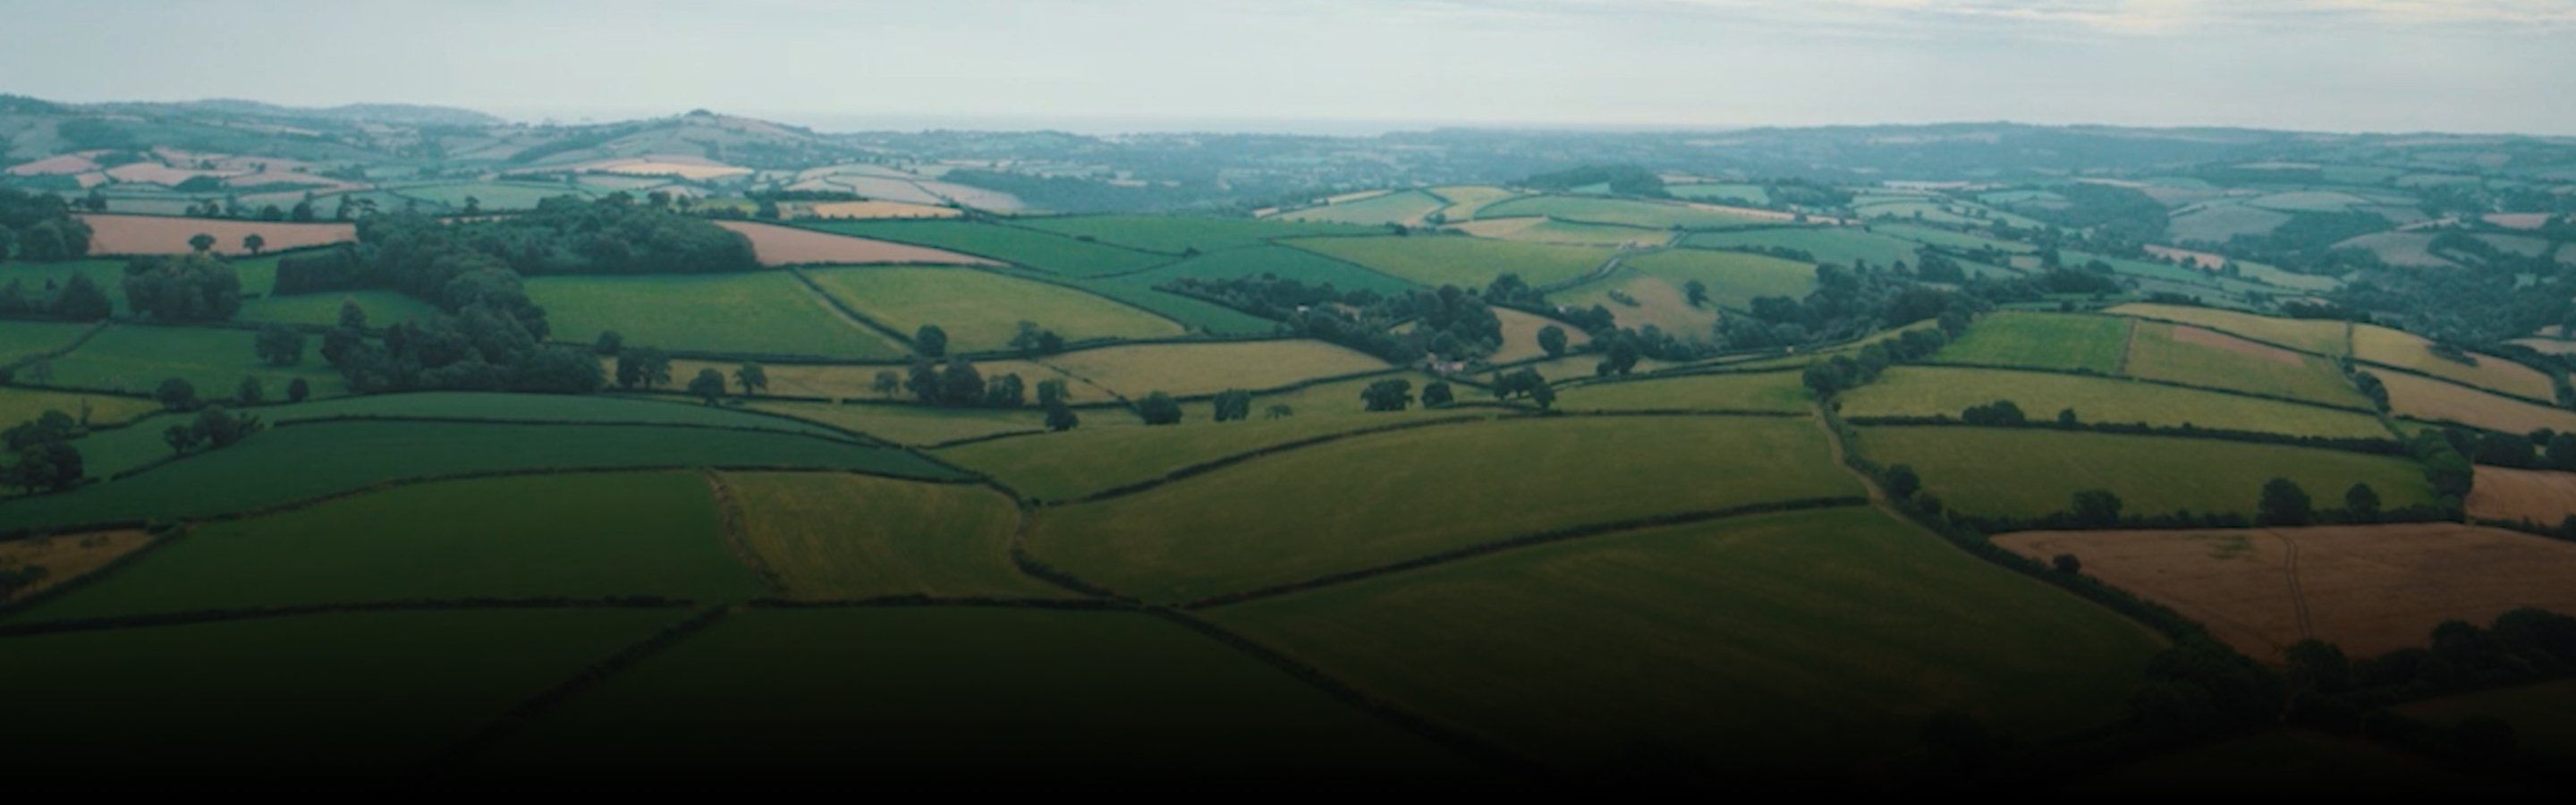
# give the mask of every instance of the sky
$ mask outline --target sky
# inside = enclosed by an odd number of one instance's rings
[[[0,91],[68,102],[242,98],[294,105],[391,102],[460,106],[522,120],[606,120],[708,109],[830,129],[1043,128],[1083,131],[1209,130],[1359,133],[1440,125],[1659,129],[2006,120],[2046,124],[2221,125],[2324,131],[2429,131],[2576,134],[2576,0],[949,0],[657,2],[652,0],[0,1]]]

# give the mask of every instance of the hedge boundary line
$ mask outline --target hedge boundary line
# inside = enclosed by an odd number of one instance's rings
[[[2128,382],[2182,389],[2362,414],[2376,414],[2375,408],[2337,405],[2310,400],[2158,379],[2104,374],[2094,372],[2036,367],[1936,360],[1930,360],[1910,366],[1935,369],[1952,368],[2017,372],[2084,378],[2114,382]]]
[[[2110,313],[2105,311],[2104,315],[2121,316],[2135,319],[2204,329],[2264,345],[2334,361],[2348,361],[2359,366],[2411,375],[2509,399],[2561,410],[2568,410],[2556,400],[2542,400],[2518,394],[2465,383],[2414,369],[2387,364],[2358,356],[2356,333],[2360,322],[2342,321],[2346,326],[2346,355],[2332,355],[2248,335],[2219,327],[2132,313]],[[2528,365],[2506,356],[2487,354],[2492,358],[2551,377],[2556,376],[2553,372]],[[2429,341],[2434,339],[2401,330],[2394,331]]]
[[[903,593],[856,599],[798,599],[770,597],[749,600],[745,605],[753,608],[786,610],[805,609],[929,608],[934,607],[1010,608],[1082,611],[1141,612],[1146,608],[1134,601],[1099,598],[1034,598],[987,596],[940,596],[923,593]]]
[[[731,487],[718,471],[706,470],[701,472],[718,515],[718,536],[739,564],[754,575],[762,585],[777,594],[784,595],[789,590],[783,579],[753,547],[748,538],[745,511]]]
[[[115,321],[111,318],[96,320],[65,344],[56,348],[31,353],[0,366],[0,373],[8,373],[12,378],[10,385],[23,385],[33,388],[43,387],[16,382],[15,375],[17,371],[31,365],[60,358],[73,352],[113,325]],[[79,323],[72,320],[10,316],[0,320],[48,323]]]
[[[1865,427],[1956,427],[2007,430],[2038,430],[2225,441],[2326,450],[2412,459],[2413,454],[2406,444],[2389,438],[2369,437],[2332,437],[2182,426],[2159,426],[2134,423],[2079,422],[2071,425],[2048,419],[2031,419],[2019,424],[1970,423],[1945,414],[1924,416],[1852,416],[1843,420],[1851,425]]]
[[[1176,605],[1181,609],[1194,611],[1277,597],[1518,549],[1661,527],[1691,524],[1763,514],[1868,505],[1870,497],[1863,495],[1817,497],[1758,503],[1715,509],[1671,513],[1614,521],[1563,527],[1513,536],[1367,568],[1331,573],[1295,582],[1199,598]]]
[[[804,273],[800,267],[790,266],[782,269],[807,290],[831,308],[850,320],[891,340],[906,350],[918,354],[919,347],[910,336],[906,336],[872,317],[860,312],[829,292]]]
[[[147,530],[148,537],[145,543],[86,573],[64,580],[34,594],[12,601],[0,602],[0,617],[35,608],[40,603],[51,600],[92,584],[113,572],[127,567],[171,542],[184,537],[189,529],[186,524],[157,531]],[[91,531],[60,534],[61,538],[71,538],[84,534],[125,529],[100,529]]]
[[[1418,428],[1523,418],[1515,415],[1495,416],[1462,415],[1400,422],[1308,437],[1184,466],[1155,477],[1101,490],[1071,498],[1037,501],[1040,508],[1090,503],[1133,494],[1198,475],[1276,454],[1343,440]]]
[[[137,615],[103,616],[0,625],[0,638],[125,628],[172,626],[321,614],[421,611],[469,611],[523,609],[671,609],[693,605],[688,599],[645,595],[581,598],[557,596],[436,598],[253,607],[213,608]],[[105,568],[82,578],[102,576]]]
[[[531,695],[470,736],[429,758],[423,773],[432,779],[450,772],[465,759],[491,747],[582,692],[595,688],[617,674],[709,627],[729,615],[733,607],[726,605],[707,606],[684,620],[669,625],[585,667],[569,677]]]

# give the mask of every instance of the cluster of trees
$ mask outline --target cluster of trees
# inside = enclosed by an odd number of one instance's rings
[[[596,356],[589,350],[545,343],[542,316],[532,329],[530,322],[495,306],[472,303],[455,314],[398,323],[384,329],[380,337],[370,339],[366,313],[351,300],[343,303],[337,325],[324,336],[321,353],[342,375],[351,389],[360,393],[431,389],[571,393],[592,393],[605,386],[605,377]]]
[[[2526,469],[2576,471],[2576,432],[2560,432],[2544,428],[2521,436],[2456,427],[2443,428],[2439,433],[2442,443],[2455,452],[2468,457],[2472,463]]]
[[[2066,200],[2063,205],[2031,206],[2023,210],[2025,214],[2064,229],[2085,231],[2104,250],[2119,254],[2134,253],[2140,245],[2162,242],[2170,221],[2166,206],[2137,189],[2101,184],[2078,182],[2055,186],[2051,190]]]
[[[1015,373],[986,378],[967,359],[951,357],[942,364],[921,356],[913,361],[898,382],[891,371],[879,373],[877,386],[881,393],[891,393],[897,385],[923,403],[945,407],[1021,408],[1027,405],[1028,390],[1020,376]]]
[[[1219,279],[1182,277],[1156,287],[1163,290],[1204,299],[1263,318],[1283,322],[1307,308],[1335,304],[1361,309],[1377,306],[1384,300],[1382,296],[1368,289],[1342,290],[1328,282],[1311,284],[1265,272],[1259,275]]]
[[[175,322],[229,321],[238,311],[243,300],[238,272],[219,257],[201,251],[190,255],[135,258],[124,267],[123,286],[129,307],[137,313],[157,320]]]
[[[5,466],[0,466],[0,483],[32,493],[47,490],[63,490],[77,485],[86,474],[82,454],[68,442],[88,430],[86,407],[79,419],[57,410],[47,410],[35,419],[13,426],[1,434],[10,456]]]
[[[1837,355],[1828,360],[1812,363],[1802,372],[1802,383],[1820,399],[1872,381],[1889,366],[1926,359],[1946,345],[1954,332],[1963,332],[1968,323],[1962,317],[1953,329],[1951,320],[1945,318],[1940,328],[1905,330],[1895,338],[1874,342],[1861,348],[1857,356]]]
[[[1490,382],[1490,390],[1496,399],[1506,401],[1516,398],[1524,398],[1543,411],[1551,409],[1556,396],[1553,386],[1535,369],[1526,367],[1507,374],[1497,372]],[[1426,392],[1426,406],[1431,403]]]
[[[2222,513],[2196,513],[2186,510],[2163,514],[2136,514],[2125,511],[2125,502],[2114,492],[2098,489],[2073,492],[2067,511],[2023,521],[1981,520],[1990,529],[2042,528],[2061,529],[2147,528],[2239,528],[2251,526],[2297,526],[2327,524],[2358,524],[2435,519],[2447,512],[2424,508],[2384,509],[2380,495],[2366,483],[2356,483],[2345,490],[2341,509],[2318,509],[2309,493],[2294,481],[2277,477],[2267,480],[2258,491],[2254,517]]]
[[[77,259],[88,254],[92,232],[87,224],[72,216],[70,205],[58,196],[45,193],[28,193],[0,187],[0,260],[13,258],[42,261]]]
[[[1605,185],[1613,194],[1661,198],[1669,196],[1659,172],[1634,164],[1614,165],[1589,165],[1529,176],[1519,182],[1519,186],[1540,190],[1562,191],[1595,185]]]
[[[1979,299],[1966,293],[1922,285],[1892,270],[1824,265],[1817,268],[1816,289],[1805,298],[1759,297],[1750,302],[1750,316],[1722,317],[1714,332],[1718,348],[1735,349],[1787,346],[1857,337],[1882,328],[1897,327],[1939,318],[1946,329],[1961,330],[1982,305]]]
[[[2289,646],[2283,655],[2284,719],[2293,724],[2345,734],[2355,734],[2458,760],[2487,762],[2510,759],[2518,744],[2508,724],[2491,716],[2470,716],[2447,726],[2428,725],[2379,708],[2391,704],[2481,689],[2576,677],[2576,617],[2535,608],[2520,608],[2497,615],[2486,628],[2460,619],[2444,622],[2431,630],[2429,647],[2400,649],[2375,658],[2353,659],[2333,644],[2309,639]]]
[[[76,321],[94,321],[107,318],[113,314],[113,302],[99,285],[83,274],[76,274],[59,283],[49,278],[41,289],[31,291],[20,278],[12,278],[0,286],[0,316],[28,316],[57,318]]]
[[[187,424],[175,424],[163,429],[164,442],[177,454],[183,455],[194,450],[229,447],[265,427],[256,415],[236,415],[217,407],[208,407],[199,411],[196,417]]]
[[[1501,323],[1485,298],[1455,286],[1443,286],[1437,290],[1412,292],[1358,308],[1339,305],[1310,306],[1289,316],[1286,325],[1288,332],[1356,349],[1399,365],[1434,358],[1446,361],[1464,361],[1489,355],[1502,345]],[[1413,325],[1400,334],[1393,329],[1409,321]]]

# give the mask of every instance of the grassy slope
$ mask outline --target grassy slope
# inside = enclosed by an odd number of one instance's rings
[[[555,340],[589,344],[603,331],[619,331],[627,345],[689,350],[875,359],[896,358],[906,353],[901,345],[838,314],[822,299],[783,270],[723,275],[576,277],[537,277],[526,280],[527,293],[549,311]]]
[[[2390,509],[2431,502],[2432,494],[2418,466],[2404,459],[2316,449],[2206,440],[2037,430],[1948,427],[1863,427],[1859,448],[1880,464],[1910,464],[1922,475],[1926,489],[1952,509],[1979,515],[2034,516],[2069,510],[2071,496],[2081,490],[2106,489],[2119,496],[2130,514],[2165,514],[2180,509],[2253,515],[2262,484],[2274,477],[2286,477],[2304,487],[2319,509],[2339,507],[2344,491],[2356,483],[2369,483]]]
[[[1800,412],[1807,410],[1811,398],[1797,371],[1742,374],[1708,374],[1659,379],[1590,384],[1562,390],[1556,408],[1569,411],[1602,410],[1712,410]]]
[[[150,393],[166,378],[177,377],[190,381],[201,398],[230,397],[244,377],[259,378],[269,398],[281,398],[292,379],[306,378],[316,396],[326,396],[345,388],[339,374],[309,352],[302,363],[288,367],[272,367],[258,360],[252,347],[257,333],[247,330],[119,325],[100,333],[66,356],[53,360],[50,384],[87,388],[117,389],[135,393]]]
[[[1173,261],[1174,257],[1017,227],[957,221],[844,221],[802,224],[810,229],[941,248],[1011,262],[1070,277],[1086,277],[1135,271]]]
[[[2125,369],[2132,376],[2300,399],[2340,406],[2366,408],[2371,405],[2329,359],[2308,355],[2283,355],[2269,347],[2250,344],[2243,345],[2294,362],[2176,340],[2176,325],[2141,321]]]
[[[1046,597],[1063,591],[1018,572],[1010,561],[1007,547],[1019,519],[1013,500],[982,486],[931,484],[835,473],[726,473],[723,478],[742,510],[745,541],[783,583],[790,598],[846,600],[895,595]]]
[[[2189,424],[2205,428],[2353,438],[2392,438],[2376,417],[2366,414],[2111,379],[1972,368],[1894,367],[1872,383],[1842,396],[1845,416],[1960,416],[1963,408],[2009,399],[2033,419],[2053,419],[2060,410],[2072,408],[2083,423],[2142,423],[2167,427]]]
[[[1304,415],[1275,419],[1260,418],[1261,404],[1256,402],[1254,419],[1219,424],[1201,416],[1173,426],[1091,424],[1064,432],[1001,439],[943,449],[941,458],[991,475],[1026,496],[1044,500],[1065,499],[1152,479],[1183,467],[1307,438],[1465,413],[1414,410],[1409,412],[1372,415]],[[1099,416],[1107,419],[1118,415],[1103,411]]]
[[[854,267],[805,271],[806,275],[834,298],[900,333],[913,333],[923,325],[937,325],[947,334],[952,351],[981,351],[1007,349],[1020,321],[1031,321],[1070,340],[1181,336],[1181,325],[1143,310],[1062,286],[971,269],[908,267]]]
[[[1389,365],[1364,353],[1319,341],[1283,340],[1219,344],[1150,344],[1089,349],[1041,357],[1040,362],[1137,400],[1157,390],[1178,396],[1210,394],[1230,389],[1258,390],[1276,388],[1316,378],[1340,376],[1387,369]]]
[[[1381,272],[1421,284],[1482,287],[1501,274],[1513,273],[1530,285],[1545,285],[1585,276],[1606,262],[1615,252],[1609,248],[1509,242],[1459,236],[1358,237],[1354,238],[1309,238],[1284,241],[1291,245],[1359,264]]]
[[[2127,343],[2129,322],[2122,318],[2072,314],[2004,312],[1981,317],[1966,333],[1935,354],[1934,361],[2085,371],[2108,375],[2118,370]]]

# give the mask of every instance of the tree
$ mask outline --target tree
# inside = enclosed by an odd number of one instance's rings
[[[255,377],[244,377],[237,386],[235,394],[235,401],[239,404],[245,406],[257,405],[264,400],[264,390],[259,380]]]
[[[1909,500],[1921,487],[1920,479],[1915,469],[1908,464],[1895,464],[1887,467],[1883,473],[1882,488],[1887,495],[1898,501]]]
[[[2349,689],[2352,681],[2351,662],[2342,650],[2333,644],[2314,639],[2304,639],[2285,648],[2283,657],[2287,664],[2285,678],[2292,686],[2328,694],[2337,694]]]
[[[1023,380],[1017,373],[1010,373],[987,379],[982,403],[989,408],[1018,408],[1026,405],[1026,391]]]
[[[2074,493],[2072,500],[2074,518],[2079,525],[2096,527],[2118,525],[2124,503],[2117,495],[2107,490],[2086,490]]]
[[[902,381],[900,375],[892,370],[881,370],[876,372],[870,386],[871,391],[881,397],[891,397],[894,393],[902,388]]]
[[[256,416],[235,416],[219,408],[208,408],[199,412],[190,426],[197,442],[211,449],[230,446],[265,427]]]
[[[170,411],[184,411],[193,409],[199,405],[196,391],[192,384],[184,378],[167,378],[156,387],[153,398]]]
[[[1035,388],[1037,404],[1041,407],[1052,408],[1065,404],[1069,395],[1067,381],[1061,378],[1052,378],[1038,382]]]
[[[1078,426],[1080,419],[1073,411],[1060,400],[1046,406],[1045,426],[1048,430],[1057,432],[1070,430]]]
[[[281,324],[271,324],[262,327],[255,339],[255,353],[260,360],[272,366],[290,366],[300,362],[305,348],[305,337],[292,328]]]
[[[1023,320],[1017,323],[1017,331],[1009,343],[1012,348],[1024,356],[1032,357],[1036,355],[1054,353],[1062,350],[1065,342],[1061,336],[1053,331],[1044,329],[1032,321]]]
[[[1139,416],[1146,425],[1164,425],[1175,424],[1181,421],[1183,413],[1178,403],[1167,392],[1155,391],[1138,403],[1136,409]]]
[[[986,389],[986,384],[979,371],[965,359],[951,357],[940,377],[939,404],[958,407],[973,406],[982,400]]]
[[[2345,496],[2346,510],[2356,522],[2372,522],[2377,520],[2381,512],[2381,499],[2374,489],[2365,483],[2355,483],[2347,492]]]
[[[257,233],[251,233],[244,236],[242,243],[245,251],[253,255],[257,255],[264,249],[265,243],[264,237]]]
[[[107,318],[113,314],[112,302],[103,290],[85,274],[75,274],[64,285],[51,302],[49,312],[54,316],[79,321],[94,321]]]
[[[945,356],[948,345],[948,337],[944,330],[938,326],[925,324],[918,328],[913,340],[917,352],[924,357],[937,358]]]
[[[1292,406],[1285,404],[1273,404],[1265,409],[1265,419],[1280,419],[1294,416],[1295,412]]]
[[[918,401],[929,404],[938,404],[942,398],[944,389],[936,364],[927,358],[916,357],[907,368],[903,387]]]
[[[188,242],[193,251],[200,254],[208,252],[218,241],[212,234],[200,233],[191,237]]]
[[[734,373],[734,377],[744,396],[752,396],[766,389],[769,384],[764,365],[756,362],[748,362],[738,366]]]
[[[1219,422],[1237,421],[1249,418],[1252,402],[1252,395],[1248,390],[1231,389],[1218,394],[1213,401],[1213,419]]]
[[[1562,357],[1568,346],[1568,337],[1564,328],[1551,324],[1542,327],[1538,332],[1536,341],[1549,357]]]
[[[17,461],[6,469],[6,483],[32,493],[42,490],[62,491],[77,485],[86,473],[82,456],[78,450],[68,443],[56,441],[35,445],[21,452]]]
[[[1421,401],[1424,408],[1440,407],[1450,405],[1454,400],[1453,390],[1447,381],[1431,381],[1422,388]]]
[[[2059,572],[2069,575],[2076,575],[2080,574],[2082,566],[2080,559],[2072,553],[2062,553],[2054,556],[2051,561],[2052,566]]]
[[[1685,283],[1686,302],[1693,308],[1705,307],[1710,300],[1707,287],[1701,280],[1693,279]]]
[[[700,369],[687,386],[687,390],[690,394],[700,397],[708,406],[716,405],[724,395],[727,387],[726,380],[722,373],[711,367]]]
[[[171,425],[164,429],[163,434],[164,441],[177,454],[183,455],[198,446],[200,441],[196,431],[185,425]]]
[[[172,321],[217,321],[231,318],[241,306],[241,286],[237,270],[219,258],[203,253],[175,257],[147,257],[130,261],[124,268],[123,285],[129,307],[136,312],[159,320]]]
[[[310,391],[310,386],[305,378],[299,377],[291,380],[287,387],[287,398],[289,402],[301,402],[308,398]]]
[[[1412,403],[1412,383],[1403,379],[1387,379],[1374,382],[1364,388],[1361,395],[1365,410],[1373,412],[1402,411]]]
[[[603,356],[615,356],[619,354],[622,348],[623,340],[622,334],[613,330],[603,330],[596,339],[594,345],[595,354]]]
[[[1552,405],[1557,396],[1551,385],[1541,382],[1530,387],[1528,391],[1529,400],[1542,411],[1552,410]],[[1525,370],[1530,372],[1535,375],[1534,370]]]
[[[2264,483],[2258,507],[2257,524],[2273,526],[2289,526],[2306,525],[2313,520],[2312,502],[2306,491],[2288,479],[2276,477]]]

